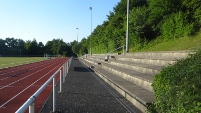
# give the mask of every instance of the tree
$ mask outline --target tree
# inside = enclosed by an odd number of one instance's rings
[[[150,9],[149,23],[150,23],[152,27],[155,32],[156,35],[160,35],[161,32],[160,31],[161,24],[162,24],[165,17],[173,13],[174,13],[178,12],[181,8],[181,1],[179,0],[150,0],[148,1],[149,3],[149,11]]]
[[[65,55],[69,56],[73,56],[73,52],[71,48],[70,43],[66,43],[66,50],[67,54]]]
[[[39,45],[37,46],[41,48],[45,46],[44,45],[42,42],[39,42],[38,44]]]
[[[190,20],[191,22],[195,22],[196,28],[198,31],[201,25],[201,0],[183,0],[182,3],[182,11],[183,13],[187,13],[188,17],[187,16],[188,20]]]
[[[9,37],[5,39],[5,44],[6,42],[7,47],[11,48],[15,48],[17,44],[17,43],[16,39],[12,38],[9,38]]]
[[[162,0],[149,0],[149,9],[150,11],[149,22],[151,25],[153,29],[153,30],[157,36],[161,35],[162,31],[160,30],[163,26],[164,28],[164,22],[167,26],[168,22],[167,21],[171,22],[170,21],[170,17],[171,18],[175,20],[176,18],[172,16],[176,14],[177,16],[178,14],[177,18],[185,21],[184,24],[186,24],[188,26],[192,27],[189,34],[193,34],[200,29],[201,16],[201,0]],[[180,28],[184,27],[183,24],[179,26],[178,25],[178,23],[174,22],[175,25],[174,26],[180,27]],[[180,17],[179,16],[179,15],[185,15]],[[171,30],[174,31],[174,29]],[[190,29],[189,27],[188,30]],[[189,31],[184,31],[187,32]],[[167,30],[169,30],[168,28]]]
[[[25,42],[25,46],[26,54],[28,55],[32,54],[30,52],[31,42],[32,41],[28,40]]]
[[[38,44],[36,40],[37,39],[33,39],[33,41],[28,40],[27,42],[26,40],[25,48],[27,52],[27,55],[41,55],[39,54],[40,52],[40,48],[39,50]]]
[[[51,48],[52,47],[51,49],[52,53],[58,55],[62,55],[65,50],[66,45],[65,42],[64,43],[62,39],[53,39],[52,42]]]
[[[6,41],[2,39],[0,39],[0,56],[7,54],[5,53],[7,48],[8,48],[6,45]]]
[[[21,50],[20,51],[20,56],[25,54],[26,53],[25,46],[25,41],[21,39],[17,39],[17,49]]]
[[[74,40],[71,44],[71,46],[73,53],[77,54],[78,56],[79,52],[79,46],[76,40]]]
[[[52,46],[52,41],[48,41],[45,46],[45,53],[52,54],[53,54],[51,50]]]
[[[57,55],[62,55],[66,56],[67,55],[71,55],[71,51],[69,49],[70,47],[62,40],[64,39],[53,39],[52,41],[48,41],[45,46],[45,53]]]
[[[162,36],[166,39],[172,39],[184,36],[187,36],[193,33],[194,31],[194,23],[189,23],[187,17],[187,15],[181,12],[177,13],[171,15],[165,19],[164,23],[163,23],[161,28]]]
[[[64,39],[53,39],[52,41],[48,41],[44,47],[44,44],[41,42],[37,43],[36,39],[30,40],[25,41],[21,39],[10,38],[6,38],[6,40],[0,39],[0,56],[3,55],[10,55],[14,56],[25,55],[38,55],[42,56],[45,53],[52,55],[56,55],[71,56],[73,55],[70,44],[65,43],[63,40]]]
[[[87,47],[88,43],[87,45],[87,39],[85,38],[83,38],[80,43],[79,46],[80,44],[79,48],[80,46],[79,51],[79,55],[89,54],[88,53]]]

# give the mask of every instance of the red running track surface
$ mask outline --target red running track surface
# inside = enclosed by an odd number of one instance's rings
[[[65,58],[57,58],[55,59],[45,60],[45,61],[28,64],[2,69],[0,69],[0,113],[13,113],[18,109],[26,102],[28,98],[34,94],[54,73],[69,59]],[[35,101],[35,112],[39,112],[39,111],[52,90],[52,82],[50,82],[50,83],[38,97]],[[59,74],[56,77],[58,81],[59,78]]]

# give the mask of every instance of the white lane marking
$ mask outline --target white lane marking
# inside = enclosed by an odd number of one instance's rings
[[[14,63],[2,64],[0,64],[0,66],[3,65],[13,64],[17,64],[21,63],[25,64],[23,62],[31,63],[36,62],[38,61],[32,60],[26,60],[28,61],[23,61]],[[43,61],[42,58],[41,60],[37,60],[39,61]],[[20,65],[21,65],[22,64],[20,64]]]
[[[1,88],[0,89],[0,90],[5,88],[9,86],[22,80],[29,77],[30,76],[43,70],[53,65],[55,64],[53,64],[49,66],[35,72],[24,77],[13,82]]]
[[[31,67],[35,67],[33,66],[41,64],[43,62],[40,62],[36,63],[32,65],[25,68],[22,68],[24,69]],[[7,70],[6,73],[1,73],[0,75],[8,74],[9,73],[14,72],[19,70],[13,70],[15,71],[11,71],[7,72]],[[21,67],[17,67],[15,68],[19,68],[21,71],[22,67],[20,66]],[[5,70],[0,70],[0,72],[5,71]],[[47,62],[48,65],[50,62]],[[22,66],[24,67],[23,64]],[[38,63],[39,63],[40,64],[38,64]]]
[[[34,65],[26,67],[27,68],[21,68],[18,70],[10,71],[7,73],[0,74],[1,75],[9,74],[9,73],[17,71],[28,68],[34,67],[35,66],[40,64],[34,64]],[[51,63],[49,62],[46,64],[44,64],[41,66],[36,67],[31,69],[31,70],[36,69],[40,67],[43,67],[45,65],[49,65]],[[0,80],[4,80],[10,78],[10,77],[11,76],[7,77],[0,79]]]
[[[44,77],[55,69],[63,63],[64,62],[61,63],[53,69],[47,73],[45,75],[41,77],[36,81],[27,87],[17,94],[10,99],[0,106],[0,108],[4,107],[4,106],[15,98],[26,90],[32,86],[34,85],[32,84],[34,84],[40,80],[40,79],[44,78]]]
[[[22,87],[27,87],[25,86],[7,86],[10,88],[17,87],[15,88]],[[32,85],[36,87],[42,86],[40,85]],[[46,85],[49,86],[53,86],[51,85]],[[0,87],[4,87],[5,86],[0,86]]]

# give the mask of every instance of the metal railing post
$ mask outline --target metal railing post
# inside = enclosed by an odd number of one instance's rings
[[[60,92],[62,92],[62,84],[63,78],[62,73],[62,69],[60,69]]]
[[[64,63],[63,68],[63,84],[65,82],[66,72],[66,71],[65,67],[66,63]]]
[[[55,109],[56,103],[56,97],[55,99],[56,95],[56,91],[54,90],[56,90],[55,85],[55,76],[53,79],[53,112],[55,112],[56,107]]]
[[[68,64],[68,60],[66,63],[66,68],[65,66],[66,71],[66,75],[67,77],[68,69],[67,71]]]
[[[67,74],[68,72],[69,64],[69,60],[67,63]]]
[[[56,110],[56,84],[55,86],[56,82],[56,78],[55,78],[60,71],[60,75],[61,75],[62,75],[62,67],[61,67],[45,82],[29,99],[14,113],[24,113],[27,109],[29,106],[29,113],[34,113],[35,111],[35,104],[34,102],[36,98],[37,98],[39,94],[41,94],[42,91],[47,87],[50,82],[53,82],[53,90],[52,88],[53,92],[52,94],[53,96],[53,101],[52,106],[53,104],[53,111],[51,112],[55,112]],[[60,76],[61,80],[62,82],[62,77]],[[64,77],[64,72],[63,74]]]
[[[29,113],[34,113],[35,111],[35,105],[34,100],[29,106]]]
[[[65,76],[66,78],[66,74],[67,70],[66,72],[67,68],[66,70],[67,61],[64,65],[64,70],[65,70],[64,74],[65,72]]]
[[[72,59],[69,59],[68,64],[68,68],[70,65],[70,60]]]
[[[64,66],[65,70],[65,78],[67,75],[67,61],[65,64],[65,68]]]

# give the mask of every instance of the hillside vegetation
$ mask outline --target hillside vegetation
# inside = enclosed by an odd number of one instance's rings
[[[189,36],[181,37],[176,39],[170,40],[163,40],[162,38],[158,38],[149,42],[149,43],[142,48],[138,50],[135,49],[135,48],[131,51],[171,51],[188,50],[197,50],[201,48],[201,33],[200,31],[197,35],[193,36]]]
[[[129,24],[129,49],[131,52],[136,51],[144,51],[148,50],[152,51],[156,51],[164,49],[165,50],[178,50],[181,48],[177,45],[184,43],[183,44],[187,46],[180,49],[193,49],[198,47],[198,46],[190,48],[191,44],[186,43],[190,41],[197,43],[197,40],[199,40],[200,35],[199,33],[201,25],[201,0],[140,0],[130,0],[130,10],[129,15],[130,13]],[[104,21],[102,25],[98,25],[94,30],[90,36],[82,39],[80,43],[74,47],[73,52],[80,54],[89,53],[91,47],[92,49],[92,53],[105,53],[115,49],[125,44],[126,36],[126,30],[127,0],[121,0],[113,9],[107,16],[108,17],[106,21]],[[165,48],[161,48],[161,46],[168,46]],[[75,49],[79,47],[81,49]]]

